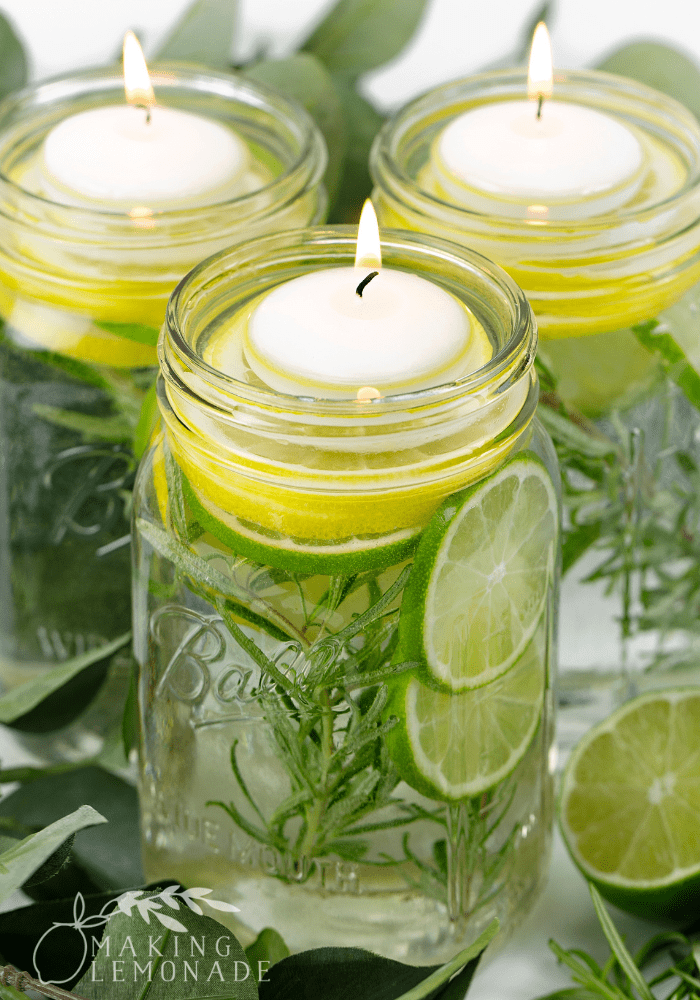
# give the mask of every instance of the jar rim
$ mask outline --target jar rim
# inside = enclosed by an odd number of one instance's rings
[[[476,252],[446,240],[402,230],[381,229],[382,262],[387,267],[402,262],[421,263],[434,280],[440,273],[436,266],[449,267],[477,282],[480,294],[500,297],[498,305],[510,318],[510,330],[489,362],[481,369],[450,382],[408,392],[384,395],[359,407],[355,399],[329,399],[291,395],[247,384],[210,366],[192,344],[193,326],[202,321],[207,309],[196,303],[197,295],[223,295],[221,308],[207,312],[207,323],[230,307],[232,282],[242,285],[268,280],[269,286],[312,269],[322,259],[325,265],[344,266],[354,263],[357,235],[356,226],[317,227],[259,237],[215,254],[200,263],[180,281],[170,296],[158,349],[161,371],[167,383],[192,396],[192,389],[186,374],[193,373],[210,406],[223,407],[232,399],[262,409],[288,409],[296,414],[358,418],[444,403],[484,390],[490,384],[499,393],[531,370],[536,350],[537,329],[532,310],[522,290],[501,267]],[[455,283],[444,279],[436,282],[454,292]],[[476,288],[470,290],[475,301]],[[464,300],[471,308],[476,303]]]
[[[248,79],[238,72],[223,73],[178,62],[164,61],[149,64],[149,74],[157,96],[185,89],[200,101],[192,105],[192,111],[202,113],[212,100],[235,102],[250,109],[265,112],[269,119],[281,124],[294,135],[298,148],[295,156],[268,184],[242,195],[192,207],[153,209],[149,216],[155,227],[182,226],[199,221],[204,216],[235,208],[237,221],[257,211],[262,195],[273,212],[321,182],[327,159],[325,144],[312,118],[301,105],[261,83]],[[28,128],[49,128],[63,117],[50,118],[49,109],[64,108],[71,114],[70,103],[97,99],[97,103],[85,107],[108,105],[115,92],[123,94],[123,79],[120,68],[100,67],[68,75],[62,75],[30,85],[6,97],[0,104],[0,136],[5,135],[5,144],[0,143],[0,211],[12,207],[14,221],[26,221],[35,226],[41,213],[49,211],[70,217],[71,229],[77,234],[101,222],[113,228],[134,229],[134,218],[126,211],[57,202],[27,189],[7,176],[3,159],[15,145],[19,124],[24,127],[18,138],[26,138]],[[145,229],[138,229],[142,239]]]

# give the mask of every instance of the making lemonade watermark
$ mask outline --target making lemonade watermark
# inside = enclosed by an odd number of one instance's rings
[[[201,903],[219,912],[233,913],[240,912],[235,905],[209,897],[213,890],[205,888],[184,889],[175,883],[155,894],[146,894],[144,890],[127,891],[114,900],[108,901],[97,914],[88,914],[84,897],[79,893],[75,896],[72,921],[53,923],[38,940],[33,953],[34,973],[41,983],[59,986],[74,980],[88,966],[88,981],[96,983],[145,983],[160,979],[164,982],[241,983],[251,980],[262,982],[270,965],[268,961],[248,962],[235,937],[222,925],[216,925],[216,933],[195,932],[174,915],[183,906],[199,916],[205,915]],[[51,934],[72,932],[80,935],[82,956],[72,974],[60,980],[45,978],[42,968],[42,948]],[[142,925],[132,929],[123,919],[116,934],[114,920],[120,914]],[[144,936],[142,922],[149,926],[149,933]]]

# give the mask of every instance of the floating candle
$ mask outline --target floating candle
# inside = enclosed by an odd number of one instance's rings
[[[136,37],[129,31],[124,39],[124,79],[128,105],[95,108],[66,118],[51,130],[44,143],[41,171],[45,192],[57,201],[82,204],[98,202],[114,207],[127,209],[144,205],[150,208],[186,207],[222,201],[239,193],[249,165],[248,146],[228,128],[202,116],[156,105],[144,58]]]
[[[372,204],[367,201],[361,217],[355,268],[343,267],[313,271],[276,287],[257,303],[248,321],[243,350],[247,363],[262,382],[280,392],[325,398],[366,398],[368,386],[377,395],[410,391],[447,382],[482,367],[491,357],[491,346],[482,328],[459,301],[444,288],[417,275],[392,269],[382,269],[378,227]],[[232,367],[225,348],[218,347],[216,364],[226,370]]]
[[[434,166],[439,183],[449,197],[480,211],[503,215],[544,214],[550,217],[583,217],[608,211],[630,201],[643,182],[644,155],[640,141],[629,126],[607,114],[579,104],[546,100],[552,93],[551,51],[545,25],[540,23],[533,39],[528,79],[529,100],[494,102],[471,109],[453,120],[443,131],[434,146]]]

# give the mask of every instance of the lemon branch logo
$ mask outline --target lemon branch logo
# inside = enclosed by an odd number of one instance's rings
[[[43,983],[58,985],[71,981],[79,973],[86,961],[89,949],[87,931],[106,925],[116,913],[139,917],[150,926],[152,917],[169,931],[187,934],[187,927],[168,911],[179,911],[181,904],[199,916],[203,915],[202,903],[220,912],[239,912],[239,907],[220,900],[207,898],[213,890],[207,888],[183,889],[177,884],[167,887],[156,895],[145,895],[145,890],[131,890],[122,894],[115,900],[108,901],[97,914],[87,915],[84,897],[78,892],[75,898],[72,921],[54,923],[38,940],[33,953],[33,963],[37,978]],[[60,929],[74,929],[82,940],[82,957],[74,974],[61,980],[44,979],[40,967],[40,953],[42,945],[50,935]]]

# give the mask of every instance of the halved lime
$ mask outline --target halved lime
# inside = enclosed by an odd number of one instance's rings
[[[477,796],[496,785],[515,769],[530,745],[540,720],[545,688],[545,616],[519,661],[512,669],[487,685],[461,693],[446,693],[423,684],[417,676],[403,676],[392,692],[386,710],[400,721],[388,734],[387,741],[390,754],[404,780],[411,786],[429,798],[456,801]]]
[[[563,777],[559,809],[561,830],[574,862],[608,900],[626,911],[651,919],[691,920],[700,913],[700,688],[688,687],[656,691],[631,700],[587,733],[572,752]]]
[[[411,555],[417,543],[418,533],[415,529],[399,530],[390,535],[359,537],[355,536],[335,541],[295,539],[243,520],[230,513],[216,509],[216,515],[183,475],[183,493],[193,515],[203,528],[217,538],[235,554],[261,564],[288,571],[292,573],[338,575],[385,568],[400,563]]]
[[[407,658],[425,664],[425,681],[452,692],[480,687],[505,673],[519,658],[530,641],[542,612],[553,567],[558,520],[557,496],[550,476],[540,459],[528,452],[518,454],[485,480],[448,498],[437,511],[420,540],[401,608],[400,641]]]

